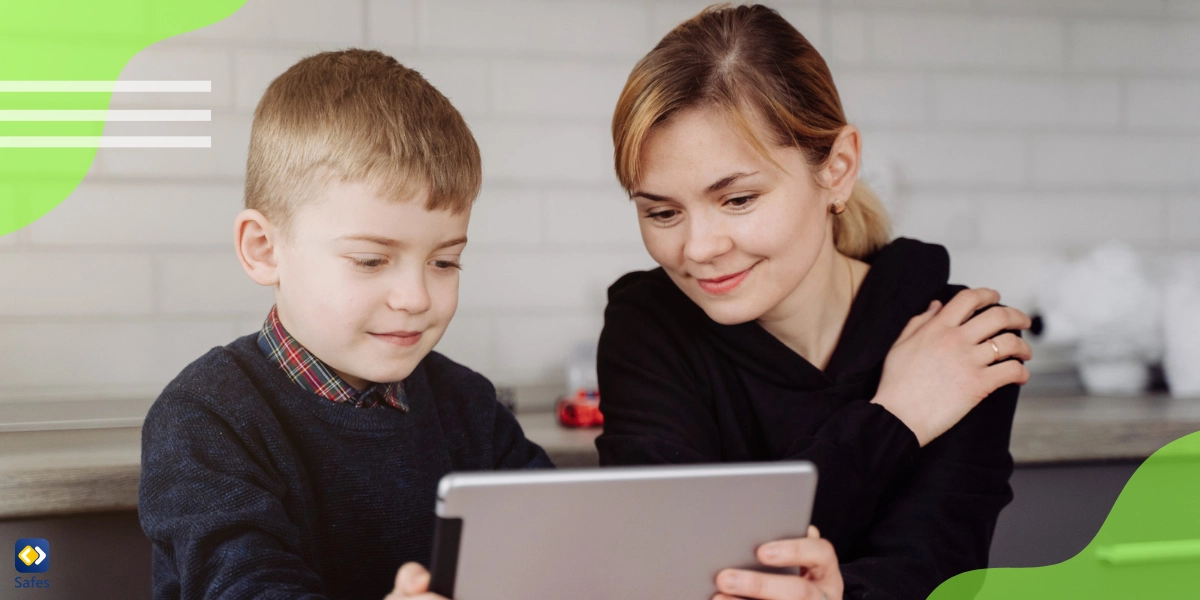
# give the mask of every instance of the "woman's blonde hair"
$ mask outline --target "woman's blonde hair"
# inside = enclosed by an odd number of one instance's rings
[[[826,164],[834,142],[847,123],[828,65],[810,43],[776,11],[762,5],[713,5],[673,29],[635,66],[618,100],[612,123],[617,177],[627,192],[632,192],[639,181],[642,147],[652,130],[682,110],[695,107],[714,107],[724,112],[766,159],[771,160],[767,147],[752,125],[756,120],[766,124],[775,145],[802,149],[813,168]],[[836,250],[855,258],[863,258],[889,242],[889,219],[879,200],[863,183],[857,182],[844,212],[834,218],[833,233]]]

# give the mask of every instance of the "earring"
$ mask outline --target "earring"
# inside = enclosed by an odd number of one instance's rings
[[[834,215],[839,215],[843,213],[846,209],[846,203],[840,200],[833,203],[830,207],[830,212]]]

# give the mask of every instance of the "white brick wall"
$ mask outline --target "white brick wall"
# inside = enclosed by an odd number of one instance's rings
[[[416,46],[419,28],[417,1],[413,0],[369,0],[366,4],[366,27],[367,43],[373,45]]]
[[[883,64],[904,67],[970,67],[984,69],[1017,69],[1047,71],[1062,66],[1064,43],[1062,26],[1058,20],[1032,17],[938,15],[924,14],[898,14],[881,12],[868,19],[869,57]]]
[[[501,61],[496,64],[495,87],[495,109],[497,114],[539,117],[592,117],[599,120],[610,118],[619,94],[635,61],[624,61],[598,64],[579,61],[524,61]]]
[[[1021,125],[1054,128],[1102,129],[1114,127],[1120,124],[1121,95],[1118,81],[1114,78],[1073,80],[1065,80],[1060,76],[1029,77],[997,76],[948,76],[937,79],[934,89],[934,111],[940,121],[950,124],[1008,127]]]
[[[1122,21],[1110,20],[1094,22],[1086,21],[1071,25],[1069,53],[1071,66],[1082,71],[1121,72],[1136,74],[1161,73],[1200,74],[1200,22],[1180,22],[1172,18],[1165,22]]]
[[[1189,131],[1193,132],[1200,131],[1200,80],[1134,80],[1129,83],[1128,110],[1128,122],[1133,129],[1161,132]]]
[[[565,353],[577,342],[594,338],[602,324],[605,288],[622,272],[654,266],[642,247],[636,216],[613,177],[609,123],[613,104],[632,66],[669,29],[707,4],[688,0],[251,0],[224,22],[158,44],[132,59],[123,79],[204,79],[214,82],[211,94],[117,96],[113,108],[201,108],[214,110],[211,124],[110,124],[108,132],[213,135],[212,150],[101,150],[85,182],[52,213],[24,230],[0,238],[0,402],[38,393],[152,393],[208,348],[259,328],[272,294],[246,279],[231,252],[232,217],[239,211],[250,116],[266,84],[303,55],[350,46],[378,47],[420,71],[459,107],[476,133],[484,155],[485,185],[472,217],[458,314],[438,348],[502,384],[552,384],[563,379]],[[776,5],[830,61],[849,119],[864,130],[865,168],[884,188],[898,234],[948,245],[955,281],[998,288],[1010,304],[1033,309],[1033,287],[1045,263],[1115,238],[1155,253],[1200,249],[1200,2],[1192,0],[784,0]],[[13,210],[14,186],[0,183],[0,210]]]
[[[0,299],[0,315],[26,317],[30,316],[83,315],[147,315],[152,310],[151,277],[151,257],[137,254],[93,255],[81,253],[47,253],[30,255],[14,254],[0,256],[0,281],[6,282],[4,295]]]
[[[1146,186],[1183,186],[1200,182],[1200,173],[1194,169],[1200,162],[1200,140],[1190,138],[1146,136],[1138,134],[1080,134],[1038,137],[1033,144],[1033,179],[1040,183],[1066,184],[1081,186],[1100,184]]]
[[[474,52],[486,55],[497,51],[541,55],[569,54],[598,56],[607,55],[636,57],[648,50],[647,13],[642,3],[602,1],[520,1],[502,2],[451,0],[437,0],[421,3],[421,28],[418,34],[421,46],[429,49]]]
[[[1193,247],[1200,245],[1200,193],[1189,195],[1175,195],[1168,198],[1166,211],[1167,217],[1168,240],[1173,243]]]

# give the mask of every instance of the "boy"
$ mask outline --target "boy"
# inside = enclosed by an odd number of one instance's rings
[[[479,149],[458,111],[420,75],[379,52],[350,50],[318,54],[300,61],[270,84],[255,112],[247,170],[246,208],[235,220],[235,244],[243,268],[256,283],[274,288],[275,304],[259,332],[214,349],[184,369],[162,392],[144,423],[139,511],[142,526],[154,546],[154,597],[159,598],[382,598],[391,590],[401,563],[430,560],[437,482],[449,471],[551,467],[543,449],[525,439],[513,416],[496,402],[494,389],[484,377],[432,351],[457,308],[458,269],[472,204],[481,184]]]

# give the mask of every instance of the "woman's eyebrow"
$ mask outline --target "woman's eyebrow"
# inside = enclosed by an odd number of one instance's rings
[[[706,189],[705,193],[710,194],[722,190],[740,179],[758,174],[758,170],[753,172],[740,172],[731,174],[715,182]],[[653,201],[664,202],[671,199],[668,197],[654,194],[642,191],[635,191],[630,196],[631,198],[642,197]]]
[[[758,173],[758,171],[753,172],[740,172],[729,175],[715,182],[706,189],[706,193],[713,193],[725,188],[742,178],[754,175]]]

